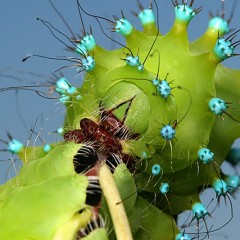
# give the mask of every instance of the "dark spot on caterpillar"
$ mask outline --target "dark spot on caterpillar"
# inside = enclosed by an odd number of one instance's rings
[[[86,193],[87,193],[86,199],[85,203],[88,205],[93,206],[98,206],[101,200],[102,195],[102,191],[98,180],[98,177],[94,176],[90,176],[88,177],[89,181],[89,185],[88,185]]]
[[[82,146],[78,151],[76,155],[74,155],[73,160],[74,168],[76,173],[82,173],[86,172],[95,165],[98,159],[98,157],[93,147],[89,146]]]

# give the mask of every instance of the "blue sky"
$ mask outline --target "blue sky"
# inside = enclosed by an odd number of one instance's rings
[[[35,53],[47,56],[59,56],[68,54],[64,49],[65,47],[52,36],[46,27],[36,20],[36,16],[49,21],[60,30],[70,36],[70,34],[62,22],[53,10],[47,0],[1,0],[0,17],[1,41],[0,50],[0,87],[13,86],[27,84],[31,82],[46,82],[50,74],[64,64],[61,62],[37,58],[33,58],[24,63],[20,60],[29,54]],[[44,142],[49,142],[59,140],[59,137],[55,134],[47,134],[54,131],[62,124],[64,115],[64,107],[53,100],[52,101],[44,99],[31,92],[19,92],[17,96],[14,90],[0,93],[0,109],[1,113],[0,120],[0,138],[6,140],[6,131],[8,131],[18,139],[25,143],[29,135],[28,129],[32,127],[37,118],[36,131],[40,131]],[[111,19],[112,14],[116,14],[120,17],[120,8],[124,11],[126,17],[136,26],[141,27],[136,18],[131,14],[130,10],[137,10],[137,5],[135,0],[86,0],[81,2],[85,9],[94,14],[104,16]],[[205,1],[195,0],[195,6],[203,5],[204,9],[199,15],[195,17],[189,27],[189,38],[194,39],[201,35],[207,27],[208,17],[208,11],[211,10],[216,14],[216,8],[220,9],[220,0],[211,0]],[[54,0],[55,4],[75,33],[78,33],[81,27],[75,0]],[[174,13],[171,1],[160,1],[158,3],[160,15],[160,26],[161,32],[166,33],[172,25],[174,17]],[[111,42],[104,37],[95,21],[87,16],[83,16],[86,27],[92,24],[94,36],[99,44],[109,48],[112,46]],[[240,219],[239,215],[240,211],[238,207],[233,221],[227,227],[220,231],[210,239],[223,239],[218,234],[224,233],[231,239],[236,239],[236,235],[237,223]],[[74,69],[69,69],[63,72],[70,78],[72,83],[80,85],[82,77],[80,76],[76,77],[76,73]],[[9,162],[2,161],[0,180],[3,181],[7,178],[8,172]],[[236,29],[240,27],[239,18],[240,4],[238,4],[231,26]],[[239,68],[239,56],[226,61],[225,65],[231,66],[234,68]],[[226,4],[226,16],[229,17],[229,12],[232,8],[233,0],[228,0]],[[230,208],[228,203],[227,211],[218,213],[218,218],[221,220],[226,213],[229,214]],[[10,158],[10,154],[0,153],[1,160]],[[22,81],[18,81],[12,77],[18,77]],[[141,1],[147,6],[148,1]],[[11,168],[10,175],[15,171]],[[0,149],[5,148],[2,143]],[[43,77],[37,77],[40,73]]]

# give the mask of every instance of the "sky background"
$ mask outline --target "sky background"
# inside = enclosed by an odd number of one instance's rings
[[[12,86],[46,83],[51,73],[66,63],[38,58],[32,58],[28,61],[24,63],[20,60],[29,54],[38,54],[53,57],[70,54],[65,51],[65,47],[52,36],[46,27],[36,20],[36,16],[49,21],[61,31],[69,36],[71,36],[66,27],[56,14],[49,4],[48,0],[1,0],[0,15],[0,88]],[[49,134],[62,125],[64,114],[64,107],[55,100],[49,100],[39,97],[34,92],[19,91],[17,95],[15,91],[0,92],[0,139],[7,140],[6,131],[8,131],[17,139],[25,143],[29,136],[29,130],[34,124],[38,118],[35,128],[36,132],[41,131],[42,140],[46,143],[57,141],[61,139],[57,134]],[[130,10],[138,11],[136,1],[134,0],[82,0],[82,5],[88,11],[94,14],[103,16],[112,19],[111,15],[116,14],[120,17],[120,8],[124,11],[125,16],[136,26],[140,28],[139,21],[131,14]],[[204,9],[201,13],[194,18],[189,27],[189,36],[190,40],[197,39],[205,30],[209,19],[208,13],[210,9],[215,15],[216,9],[220,9],[220,0],[195,0],[195,6],[203,5]],[[81,28],[77,7],[75,0],[55,0],[54,3],[71,27],[74,33],[79,33]],[[233,199],[234,209],[234,218],[228,226],[214,234],[211,235],[210,239],[228,239],[233,240],[238,239],[237,235],[237,231],[240,221],[240,215],[239,198],[235,202]],[[160,15],[160,29],[162,33],[168,32],[173,22],[174,16],[173,6],[170,0],[166,1],[160,0],[158,4]],[[11,165],[9,160],[12,156],[8,153],[0,152],[0,179],[1,183],[5,181],[14,175],[14,169]],[[87,16],[83,15],[85,26],[88,30],[90,23],[93,28],[93,33],[98,44],[108,48],[116,47],[100,32],[99,27],[94,20]],[[222,209],[214,212],[214,227],[220,226],[225,222],[224,217],[230,215],[230,203],[225,207],[223,200],[221,203]],[[68,69],[63,72],[70,80],[74,85],[81,85],[82,76],[77,76],[75,69]],[[240,7],[240,2],[235,11],[235,15],[230,26],[236,29],[240,27],[239,15]],[[240,68],[240,58],[236,57],[225,61],[224,64],[235,68]],[[230,15],[234,0],[227,0],[225,6],[227,19]],[[208,204],[213,196],[209,193],[203,196],[205,203]],[[142,0],[143,5],[147,7],[149,1]],[[226,171],[233,173],[232,169],[228,167]],[[1,143],[0,149],[4,149],[5,145]],[[123,42],[123,38],[114,37]]]

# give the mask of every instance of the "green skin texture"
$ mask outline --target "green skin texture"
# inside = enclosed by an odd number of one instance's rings
[[[136,175],[131,174],[124,164],[120,164],[116,169],[113,175],[125,207],[134,239],[172,240],[179,231],[172,216],[191,209],[193,203],[200,202],[199,190],[202,186],[211,185],[220,175],[220,166],[224,160],[234,140],[239,137],[240,124],[223,113],[224,121],[219,116],[215,116],[208,108],[208,101],[215,96],[232,103],[231,108],[226,111],[235,119],[240,119],[240,114],[237,110],[240,106],[240,89],[239,85],[240,71],[224,67],[213,51],[217,38],[217,30],[208,29],[204,35],[192,43],[188,42],[187,29],[188,23],[183,22],[176,19],[172,28],[165,36],[159,34],[149,57],[144,65],[145,69],[142,73],[134,67],[128,66],[121,59],[125,58],[124,52],[129,51],[124,48],[110,51],[98,46],[91,52],[96,62],[95,70],[86,74],[83,84],[76,94],[80,94],[82,99],[77,101],[74,95],[66,105],[66,114],[64,126],[65,131],[79,128],[79,122],[83,117],[99,122],[99,106],[101,98],[104,109],[110,109],[134,97],[129,110],[125,123],[131,132],[141,134],[137,140],[122,140],[123,151],[141,159],[143,151],[147,153],[146,159],[142,159],[141,164],[136,165]],[[25,164],[17,176],[0,187],[0,239],[7,239],[68,239],[74,240],[77,230],[84,227],[92,218],[91,208],[85,204],[86,192],[88,181],[86,176],[74,172],[72,159],[81,145],[72,143],[58,143],[52,145],[52,150],[47,154],[42,151],[40,147],[24,149],[19,155]],[[138,52],[142,62],[146,57],[158,31],[153,23],[144,26],[142,33],[135,29],[126,39],[126,44],[134,54]],[[149,80],[156,78],[159,58],[155,50],[160,52],[160,71],[159,76],[162,81],[169,72],[167,82],[171,81],[172,93],[166,101],[159,95],[155,95],[156,89]],[[216,172],[210,166],[199,163],[197,154],[198,150],[205,146],[209,147],[216,155],[215,160],[219,165],[215,165]],[[164,140],[159,133],[162,126],[169,123],[173,125],[173,121],[177,121],[176,130],[176,138],[171,140],[172,150],[169,142]],[[114,232],[107,233],[107,229],[101,228],[95,230],[82,239],[91,240],[117,239]],[[112,230],[112,223],[105,199],[103,196],[100,212],[107,218],[108,224],[107,228]],[[159,182],[159,176],[155,177],[151,176],[151,166],[157,163],[164,169]],[[159,195],[159,188],[161,182],[169,183],[170,189],[166,196]],[[127,105],[113,111],[117,118],[122,119]],[[31,217],[30,221],[26,224],[26,216]],[[81,214],[77,212],[82,209],[88,209]],[[59,199],[66,199],[63,205]],[[153,199],[157,200],[155,205]]]
[[[73,156],[81,146],[71,143],[66,144],[60,144],[56,146],[44,157],[37,158],[24,166],[16,177],[12,179],[4,185],[1,186],[0,193],[1,202],[0,239],[50,239],[72,239],[80,227],[84,226],[92,216],[90,207],[85,204],[86,194],[86,189],[88,185],[88,179],[83,175],[77,175],[74,170],[72,162]],[[62,202],[58,199],[65,199],[67,196],[67,201]],[[80,215],[78,211],[86,209]],[[47,205],[48,210],[43,212]],[[87,221],[82,221],[83,218]]]

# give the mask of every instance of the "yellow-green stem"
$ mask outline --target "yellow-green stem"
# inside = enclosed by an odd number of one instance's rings
[[[125,209],[117,187],[112,174],[105,163],[100,167],[99,174],[100,184],[110,212],[114,227],[116,236],[118,240],[133,240],[132,234],[131,231]]]

